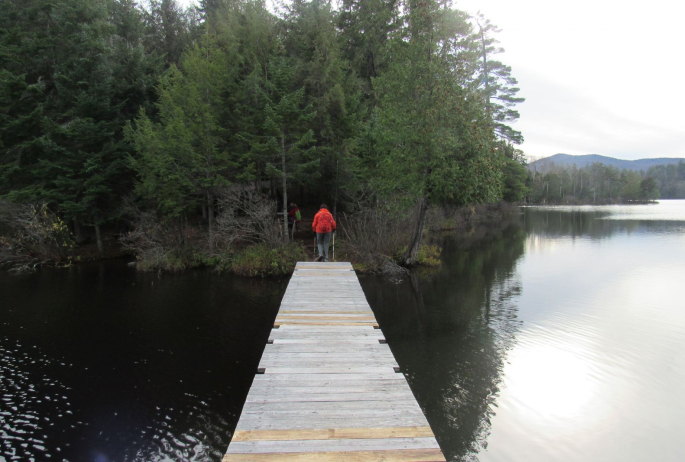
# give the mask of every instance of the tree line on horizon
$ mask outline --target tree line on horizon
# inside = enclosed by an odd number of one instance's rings
[[[523,153],[515,147],[524,139],[510,124],[520,116],[514,106],[522,101],[510,67],[498,60],[497,27],[481,15],[472,17],[437,0],[343,0],[337,9],[328,0],[294,1],[275,14],[260,0],[201,0],[199,7],[180,8],[174,0],[149,0],[142,5],[132,0],[27,0],[7,2],[0,11],[0,199],[13,203],[46,204],[78,238],[91,228],[100,244],[101,227],[123,220],[127,202],[187,231],[189,217],[204,216],[210,255],[216,246],[215,229],[225,191],[244,188],[263,193],[285,209],[294,192],[304,191],[345,211],[384,206],[413,216],[412,235],[403,258],[408,265],[416,260],[428,208],[522,199],[526,193]],[[283,240],[289,235],[283,221]]]
[[[585,167],[552,164],[546,166],[544,172],[535,170],[529,171],[527,180],[529,203],[615,203],[635,201],[648,201],[658,199],[685,199],[685,162],[681,160],[678,164],[658,165],[639,171],[623,169],[597,162]]]

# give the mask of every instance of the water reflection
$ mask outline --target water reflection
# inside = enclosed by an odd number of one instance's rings
[[[521,284],[515,274],[515,267],[524,250],[525,235],[519,226],[513,225],[497,230],[489,229],[486,236],[476,232],[461,239],[448,238],[445,242],[446,263],[437,272],[421,277],[414,275],[397,284],[389,284],[381,278],[362,278],[362,284],[395,356],[427,416],[444,452],[448,457],[458,459],[477,452],[487,444],[491,418],[494,414],[506,352],[511,348],[520,325],[514,301],[521,290]]]
[[[684,459],[680,436],[685,430],[685,403],[680,397],[685,379],[685,315],[680,287],[685,277],[685,221],[666,219],[664,210],[652,205],[642,210],[553,208],[523,210],[518,223],[446,241],[443,267],[434,274],[414,275],[396,285],[380,278],[364,278],[361,282],[391,347],[449,460],[510,461],[564,461],[587,460],[618,461],[679,461]],[[666,212],[685,217],[685,201],[668,203]]]

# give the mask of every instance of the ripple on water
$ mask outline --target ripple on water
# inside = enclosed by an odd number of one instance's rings
[[[27,347],[18,342],[12,342],[4,338],[0,338],[0,389],[2,406],[0,406],[0,454],[9,461],[16,460],[24,461],[41,459],[60,455],[62,449],[58,443],[50,441],[47,434],[55,432],[55,427],[64,433],[72,431],[83,424],[74,420],[72,407],[69,397],[71,389],[52,376],[51,371],[53,367],[71,367],[65,363],[55,359],[33,347]]]
[[[137,441],[129,442],[128,447],[122,455],[123,460],[145,462],[178,461],[198,461],[217,460],[223,456],[223,452],[215,449],[226,445],[225,439],[230,433],[230,424],[219,415],[212,411],[208,403],[190,394],[185,395],[195,400],[193,404],[186,405],[184,409],[156,407],[156,411],[154,416],[146,427],[138,432]]]

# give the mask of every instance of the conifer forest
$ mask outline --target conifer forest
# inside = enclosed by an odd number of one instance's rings
[[[150,268],[188,267],[190,261],[214,265],[231,255],[233,265],[246,244],[287,255],[294,235],[282,213],[291,201],[314,209],[323,201],[349,230],[350,252],[354,253],[352,231],[382,234],[401,227],[398,248],[384,252],[403,265],[418,262],[422,238],[432,211],[475,204],[522,200],[527,192],[524,155],[517,147],[524,138],[511,125],[519,116],[515,106],[522,101],[511,68],[499,60],[498,28],[483,16],[472,17],[442,1],[388,0],[294,1],[273,8],[258,0],[204,0],[186,9],[173,0],[5,0],[0,11],[0,236],[0,263],[69,260],[73,248],[89,240],[103,252],[103,235],[115,233]]]

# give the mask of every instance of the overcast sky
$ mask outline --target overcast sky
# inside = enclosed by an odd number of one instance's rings
[[[506,52],[498,58],[511,67],[526,101],[518,106],[522,119],[514,126],[524,134],[525,142],[521,147],[529,157],[538,158],[560,153],[577,154],[599,154],[626,159],[654,157],[685,157],[685,89],[680,86],[685,74],[685,34],[682,22],[685,17],[685,2],[677,0],[652,0],[648,2],[605,0],[578,0],[571,2],[544,0],[455,0],[454,7],[475,14],[479,11],[502,29],[499,39]],[[182,4],[189,4],[193,0],[178,0]]]
[[[654,157],[685,157],[685,91],[679,84],[685,74],[684,52],[685,34],[682,24],[685,14],[684,2],[672,0],[653,0],[648,2],[603,0],[577,0],[573,2],[542,0],[458,0],[455,6],[474,15],[479,10],[501,28],[500,41],[506,52],[500,56],[502,61],[511,66],[526,101],[519,106],[521,118],[516,126],[526,138],[522,148],[530,157],[545,157],[556,153],[581,154],[594,153],[627,159]]]

